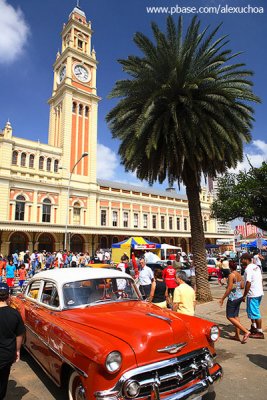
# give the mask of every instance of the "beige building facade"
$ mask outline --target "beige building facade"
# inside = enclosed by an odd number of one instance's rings
[[[122,240],[130,236],[143,236],[152,241],[182,246],[185,251],[190,250],[190,225],[187,198],[171,190],[161,191],[96,179],[97,134],[98,98],[96,83],[97,67],[96,53],[91,47],[91,24],[81,9],[75,6],[62,30],[62,49],[57,55],[54,65],[54,76],[52,96],[49,100],[50,107],[48,145],[13,136],[12,127],[9,121],[0,133],[0,252],[6,255],[18,250],[41,250],[54,251],[64,248],[66,235],[68,247],[74,251],[88,251],[92,253],[98,248],[110,248],[111,244]],[[207,242],[213,242],[218,238],[228,238],[232,236],[229,232],[218,234],[216,221],[210,219],[210,206],[213,198],[204,189],[201,194],[202,211]]]

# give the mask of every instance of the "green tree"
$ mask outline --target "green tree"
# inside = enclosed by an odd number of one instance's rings
[[[192,244],[197,281],[197,298],[203,302],[211,299],[206,266],[205,242],[200,202],[201,178],[202,173],[206,176],[215,177],[217,173],[223,173],[230,167],[235,167],[243,155],[243,142],[249,142],[251,138],[250,134],[253,118],[253,110],[248,103],[260,100],[252,93],[252,82],[246,78],[253,73],[243,68],[244,64],[231,64],[229,60],[238,55],[225,48],[228,41],[226,36],[215,39],[219,26],[208,35],[207,28],[200,32],[200,22],[194,17],[184,35],[182,18],[176,23],[170,16],[167,20],[167,33],[162,32],[156,24],[152,23],[154,42],[141,33],[135,33],[134,40],[142,54],[138,56],[131,55],[126,59],[118,60],[128,75],[128,79],[118,81],[110,94],[110,98],[120,98],[118,104],[108,113],[107,118],[113,137],[120,140],[119,154],[126,171],[135,171],[138,178],[152,184],[157,181],[161,183],[167,178],[171,185],[174,181],[183,182],[186,187],[190,216]]]
[[[241,218],[246,222],[248,222],[264,230],[267,230],[267,166],[266,162],[263,162],[260,168],[251,167],[248,171],[242,171],[237,174],[229,173],[218,179],[218,188],[217,197],[212,206],[212,216],[224,222],[228,222],[237,218]]]

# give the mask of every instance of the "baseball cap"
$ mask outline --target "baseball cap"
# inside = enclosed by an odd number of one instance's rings
[[[4,295],[5,294],[9,294],[9,287],[6,283],[2,282],[0,282],[0,294]]]

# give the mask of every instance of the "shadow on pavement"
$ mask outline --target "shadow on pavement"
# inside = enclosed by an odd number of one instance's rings
[[[26,387],[21,386],[17,386],[17,382],[13,380],[9,380],[8,385],[8,390],[7,395],[5,399],[8,400],[20,400],[30,391],[25,388]]]
[[[247,354],[247,356],[251,362],[260,367],[267,370],[267,356],[265,356],[261,354]]]
[[[25,349],[23,347],[21,354],[21,360],[27,363],[30,369],[36,374],[38,378],[42,383],[54,399],[59,400],[65,400],[65,397],[66,398],[64,389],[57,387],[52,381],[45,373],[39,365]],[[14,400],[13,397],[12,400]]]

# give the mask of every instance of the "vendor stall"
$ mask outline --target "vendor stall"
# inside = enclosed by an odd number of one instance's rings
[[[142,254],[146,251],[151,251],[155,253],[156,255],[160,256],[160,252],[161,246],[160,244],[151,242],[141,237],[131,237],[121,242],[113,244],[112,247],[112,261],[116,263],[120,262],[121,256],[125,253],[129,258],[130,260],[131,256],[131,253],[134,252],[136,256],[140,256]]]

